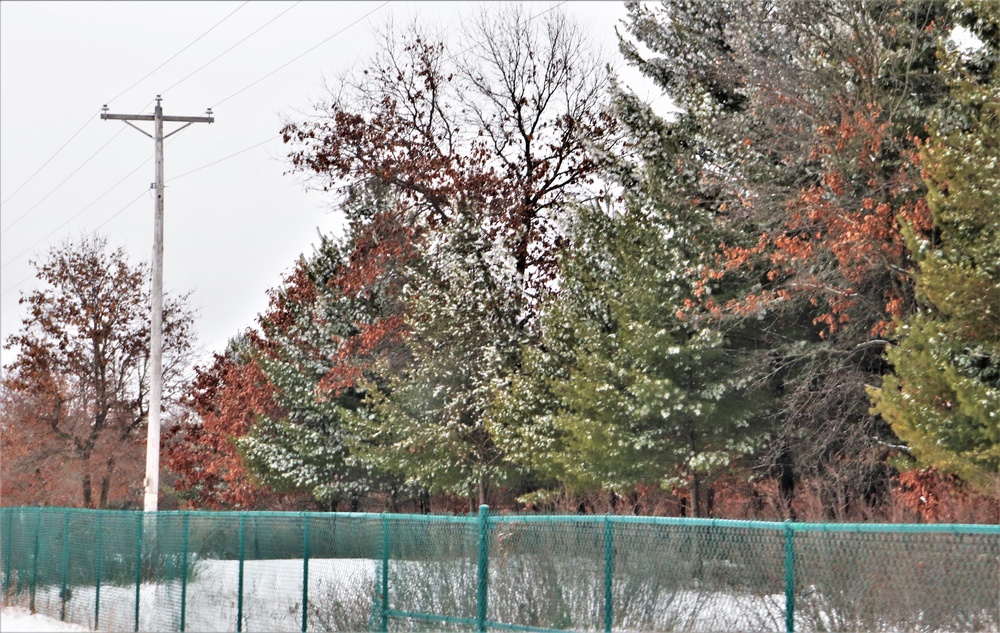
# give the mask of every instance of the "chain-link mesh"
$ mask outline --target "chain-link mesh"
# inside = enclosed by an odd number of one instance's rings
[[[485,506],[477,516],[284,513],[126,512],[44,508],[0,509],[0,569],[6,599],[51,617],[106,631],[560,630],[695,631],[1000,631],[1000,525],[837,525],[605,516],[490,516]]]

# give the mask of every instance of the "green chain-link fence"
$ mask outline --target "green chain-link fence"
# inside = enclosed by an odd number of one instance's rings
[[[126,512],[46,508],[0,508],[0,567],[6,599],[50,616],[106,631],[506,630],[751,631],[1000,631],[1000,525],[956,525],[812,524],[610,516],[492,516],[484,505],[478,516],[286,513]]]

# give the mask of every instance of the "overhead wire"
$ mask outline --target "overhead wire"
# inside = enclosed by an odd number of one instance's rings
[[[139,169],[152,160],[148,158],[138,165],[124,177],[90,203],[29,247],[3,263],[3,268],[28,253],[82,214],[120,185]],[[247,0],[183,48],[109,101],[119,98],[171,61],[231,17],[250,2]],[[162,94],[185,81],[244,42],[301,3],[300,0],[224,51],[160,93]],[[125,129],[122,128],[89,158],[37,203],[20,216],[5,229],[0,232],[6,231],[28,215],[89,162]],[[51,157],[27,180],[18,187],[5,201],[11,198],[43,169],[77,136],[94,120],[92,115],[82,127]],[[229,159],[279,138],[275,136],[223,158],[180,175],[170,180],[179,178],[201,170]],[[94,232],[117,217],[141,198],[142,194],[99,225]],[[33,274],[0,293],[0,296],[6,295],[33,277]],[[150,100],[143,109],[152,104]]]
[[[23,219],[52,195],[70,179],[92,160],[117,137],[124,131],[124,127],[116,133],[96,151],[62,181],[52,189],[40,200],[21,215],[0,232],[6,232]]]
[[[362,21],[366,19],[390,3],[390,0],[386,0],[376,8],[356,20],[285,63],[251,83],[225,98],[217,102],[211,106],[213,109],[238,95],[288,66],[329,41],[345,32]]]
[[[203,38],[223,23],[248,4],[250,0],[247,0],[222,19],[164,62],[151,71],[149,73],[116,96],[107,102],[109,103],[129,92],[139,84]]]
[[[129,92],[139,84],[211,32],[248,4],[250,0],[246,1],[180,50],[147,74],[120,93],[106,102],[109,103]],[[4,205],[32,180],[54,159],[89,125],[94,121],[100,110],[89,115],[81,127],[48,159],[26,180],[1,202],[0,206]]]
[[[162,95],[199,72],[246,41],[300,4],[302,0],[299,0],[289,7],[255,30],[212,59],[207,62],[197,69],[159,93]]]
[[[189,175],[202,170],[208,168],[225,161],[256,148],[281,138],[280,134],[238,151],[225,157],[206,164],[174,177],[165,182],[172,182]]]
[[[288,66],[372,15],[388,4],[387,0],[373,10],[261,77],[213,105],[212,109],[233,98]],[[4,264],[5,266],[22,256],[95,204],[151,159],[146,159],[121,180],[87,206],[33,245]],[[174,181],[223,162],[278,139],[280,134],[174,177],[169,181]],[[214,61],[248,39],[253,35],[285,14],[301,2],[296,3],[275,17],[228,49],[168,88],[172,88],[189,78]],[[142,194],[102,223],[95,230],[101,228],[122,213],[140,198]],[[530,22],[564,5],[568,0],[563,1],[529,18]],[[483,45],[476,44],[451,56],[450,60]],[[32,277],[30,276],[1,294],[3,296]]]
[[[137,202],[143,197],[148,194],[148,189],[144,189],[142,192],[90,233],[92,236],[100,228],[122,213]],[[7,289],[0,293],[0,296],[5,296],[31,279],[35,278],[36,274],[32,273]],[[64,224],[51,232],[44,238],[30,248],[33,248],[59,230]],[[22,253],[10,261],[12,261],[25,253]]]
[[[36,176],[54,159],[61,153],[63,149],[73,141],[88,125],[94,121],[94,117],[100,112],[99,110],[88,116],[85,123],[47,160],[26,180],[1,202],[0,206],[4,205]]]
[[[5,267],[26,254],[85,212],[128,179],[133,174],[152,160],[151,156],[137,166],[120,180],[109,188],[90,203],[51,231],[46,235],[18,254],[4,262],[1,266]]]

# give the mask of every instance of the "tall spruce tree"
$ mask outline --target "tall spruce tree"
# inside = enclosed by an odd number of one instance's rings
[[[621,93],[617,101],[619,116],[631,133],[632,160],[608,157],[607,168],[621,184],[622,198],[605,207],[579,209],[562,262],[559,290],[544,305],[542,346],[526,355],[526,366],[511,387],[498,436],[538,471],[579,491],[602,489],[625,495],[643,484],[690,490],[694,515],[703,514],[701,485],[737,458],[753,451],[763,440],[761,400],[742,367],[749,357],[695,309],[699,269],[710,263],[711,245],[722,235],[709,210],[690,200],[694,161],[687,153],[689,128],[661,120],[635,98]]]
[[[875,411],[888,421],[919,462],[959,476],[988,492],[1000,484],[1000,267],[1000,74],[996,65],[983,83],[970,73],[961,73],[960,53],[950,52],[958,77],[952,89],[960,106],[941,114],[934,122],[932,135],[922,152],[928,203],[934,219],[935,234],[929,240],[911,232],[911,247],[919,258],[917,289],[922,305],[899,329],[899,340],[887,352],[894,371],[885,377],[881,389],[870,389]],[[993,11],[992,32],[997,33],[1000,12]]]
[[[491,431],[496,386],[517,364],[521,342],[517,321],[523,317],[520,303],[506,291],[511,281],[502,276],[512,274],[508,252],[485,238],[475,213],[455,213],[448,225],[427,236],[424,256],[417,262],[412,276],[421,280],[418,287],[407,293],[410,306],[408,344],[412,353],[411,363],[388,375],[383,389],[370,389],[368,406],[354,416],[358,436],[370,434],[373,441],[358,449],[370,460],[405,477],[409,483],[487,503],[490,489],[510,481],[519,469],[498,446]]]
[[[359,398],[350,389],[331,397],[320,397],[319,384],[332,368],[334,347],[329,342],[347,338],[356,326],[358,307],[329,283],[343,264],[344,255],[339,244],[324,236],[311,257],[302,257],[282,288],[272,292],[271,310],[261,318],[262,343],[257,353],[257,362],[273,389],[273,399],[278,408],[276,412],[259,414],[247,434],[237,441],[251,471],[263,482],[278,490],[305,490],[325,507],[335,508],[341,501],[357,499],[372,489],[376,473],[349,451],[343,420],[344,412],[358,406]]]

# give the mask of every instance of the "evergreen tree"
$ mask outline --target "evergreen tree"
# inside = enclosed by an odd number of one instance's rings
[[[410,296],[409,334],[407,339],[413,361],[390,376],[383,390],[370,389],[370,406],[356,415],[357,435],[371,434],[371,443],[358,450],[384,468],[405,476],[409,483],[487,503],[489,488],[508,481],[517,469],[498,447],[491,432],[495,387],[518,361],[519,342],[517,322],[522,316],[518,301],[507,292],[511,281],[502,275],[513,273],[509,252],[487,241],[474,213],[454,213],[448,224],[425,238],[425,252],[412,276],[422,281]]]
[[[762,380],[773,377],[783,432],[770,445],[763,462],[781,473],[782,492],[790,499],[797,478],[809,478],[830,516],[843,516],[855,502],[876,500],[889,481],[883,458],[896,437],[882,419],[870,413],[864,387],[878,382],[884,369],[882,354],[894,322],[915,310],[910,256],[901,227],[905,223],[921,236],[932,228],[914,151],[933,112],[949,108],[951,97],[936,49],[958,23],[974,24],[979,6],[960,13],[950,2],[864,2],[849,0],[754,2],[666,0],[658,8],[630,2],[628,32],[651,52],[624,41],[624,55],[663,87],[684,112],[696,180],[688,203],[708,207],[718,224],[729,228],[701,273],[700,302],[724,328],[741,323],[740,344],[770,352],[755,372]]]
[[[400,283],[395,267],[406,263],[406,255],[391,263],[383,260],[387,253],[399,255],[407,251],[408,238],[392,212],[383,209],[371,212],[368,220],[356,222],[343,244],[325,236],[310,258],[303,257],[282,288],[272,293],[271,308],[260,320],[262,339],[256,359],[271,385],[277,412],[261,412],[249,433],[237,441],[251,469],[261,481],[278,490],[308,491],[317,501],[330,508],[345,500],[355,507],[361,497],[373,491],[388,491],[391,506],[401,491],[399,478],[387,474],[353,449],[372,441],[368,436],[354,437],[348,417],[366,404],[367,391],[360,383],[365,380],[380,385],[373,356],[388,370],[406,352],[401,340],[400,304],[396,298]],[[354,204],[372,204],[370,195],[359,195]],[[362,285],[357,277],[361,272],[368,282]]]
[[[685,155],[687,127],[665,122],[632,97],[619,94],[617,110],[631,133],[634,162],[608,156],[607,169],[622,183],[623,199],[606,207],[581,208],[571,232],[571,245],[563,256],[559,289],[544,306],[542,349],[526,353],[526,365],[505,401],[506,431],[499,433],[511,450],[540,472],[581,491],[603,489],[619,493],[633,492],[638,485],[654,483],[664,487],[691,488],[694,514],[702,514],[700,484],[737,458],[754,450],[762,439],[760,404],[742,368],[748,356],[695,310],[698,274],[719,235],[710,211],[686,199],[692,182],[691,159]]]
[[[898,342],[886,354],[894,372],[885,376],[881,389],[870,389],[875,411],[884,417],[920,462],[959,476],[986,491],[997,485],[1000,468],[1000,169],[1000,74],[994,65],[990,78],[981,83],[968,73],[952,87],[961,106],[941,114],[934,123],[932,136],[922,150],[928,204],[933,215],[935,232],[931,240],[910,232],[911,247],[919,258],[917,289],[923,307],[901,325]],[[956,53],[952,53],[956,74],[961,73]],[[994,34],[1000,13],[992,16]]]
[[[554,281],[556,256],[564,240],[562,227],[570,200],[595,194],[595,167],[587,147],[611,136],[613,122],[606,112],[604,68],[587,54],[581,32],[564,13],[548,12],[536,22],[521,6],[482,12],[463,26],[461,55],[449,54],[448,43],[414,29],[385,35],[385,45],[363,72],[347,77],[319,117],[285,126],[294,169],[313,174],[323,187],[337,192],[370,184],[391,190],[415,231],[422,257],[407,269],[404,318],[410,357],[393,367],[379,366],[384,384],[365,383],[366,408],[353,417],[357,437],[371,440],[356,450],[414,483],[487,501],[487,490],[517,472],[492,437],[495,390],[522,366],[521,349],[537,335],[536,313],[540,294]]]

